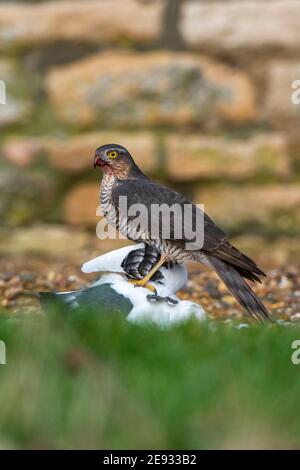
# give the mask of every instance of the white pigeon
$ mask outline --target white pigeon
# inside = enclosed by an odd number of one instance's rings
[[[124,314],[129,322],[141,324],[151,323],[163,328],[185,321],[192,317],[202,321],[206,316],[202,307],[194,302],[181,300],[175,295],[177,291],[184,287],[188,279],[186,267],[182,264],[173,264],[161,267],[155,281],[149,282],[156,290],[155,295],[145,287],[136,287],[128,281],[128,266],[139,265],[145,258],[145,244],[131,245],[105,254],[84,263],[81,270],[85,273],[103,273],[99,280],[90,287],[82,290],[57,293],[39,293],[42,305],[47,306],[51,300],[62,304],[70,309],[81,307],[104,312],[114,312]]]

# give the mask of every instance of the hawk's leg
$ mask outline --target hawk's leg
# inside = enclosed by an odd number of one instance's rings
[[[144,278],[140,280],[129,280],[129,282],[133,284],[137,287],[145,287],[155,292],[155,288],[153,286],[149,285],[148,284],[152,277],[160,268],[167,260],[165,256],[161,255],[160,259]]]

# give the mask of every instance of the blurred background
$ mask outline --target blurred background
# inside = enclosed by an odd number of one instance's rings
[[[198,203],[205,203],[207,212],[227,231],[236,238],[238,245],[270,267],[294,260],[299,250],[300,194],[300,139],[299,135],[300,107],[291,103],[292,82],[300,77],[299,47],[300,41],[300,16],[298,0],[207,1],[203,0],[57,0],[53,1],[0,1],[0,77],[7,85],[7,105],[0,105],[0,250],[2,254],[30,253],[69,257],[88,249],[98,253],[118,244],[100,242],[95,236],[99,173],[92,169],[94,149],[103,143],[113,142],[127,146],[147,174],[181,191]]]
[[[6,104],[0,104],[0,308],[12,321],[5,322],[0,314],[0,339],[7,343],[7,365],[1,369],[0,448],[299,448],[299,371],[290,360],[292,340],[299,339],[300,299],[299,253],[300,249],[300,105],[292,104],[292,82],[300,79],[300,0],[94,0],[16,1],[0,0],[0,79],[6,83]],[[48,322],[43,315],[24,316],[24,312],[41,311],[31,291],[73,289],[86,286],[89,278],[80,273],[80,264],[90,258],[125,243],[117,240],[101,241],[95,237],[100,173],[93,169],[94,150],[106,142],[126,145],[146,174],[176,189],[201,204],[234,241],[268,271],[268,279],[255,289],[276,318],[292,320],[289,327],[235,329],[231,324],[243,313],[221,283],[198,265],[191,267],[189,285],[179,296],[201,302],[210,318],[226,319],[226,324],[190,325],[167,332],[138,328],[101,315],[70,316],[71,328],[60,317]],[[26,321],[13,321],[20,312]]]

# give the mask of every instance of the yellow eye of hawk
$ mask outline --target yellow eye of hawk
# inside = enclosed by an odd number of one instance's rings
[[[112,159],[116,158],[118,154],[117,151],[111,151],[108,153],[108,157]]]

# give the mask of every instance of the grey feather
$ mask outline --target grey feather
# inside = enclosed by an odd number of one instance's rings
[[[111,312],[113,307],[113,313],[129,314],[133,306],[129,300],[115,291],[110,284],[104,284],[92,287],[83,290],[59,293],[43,292],[38,293],[42,307],[47,310],[52,306],[56,306],[65,309],[66,312],[73,310],[75,308],[83,308],[101,313]]]

